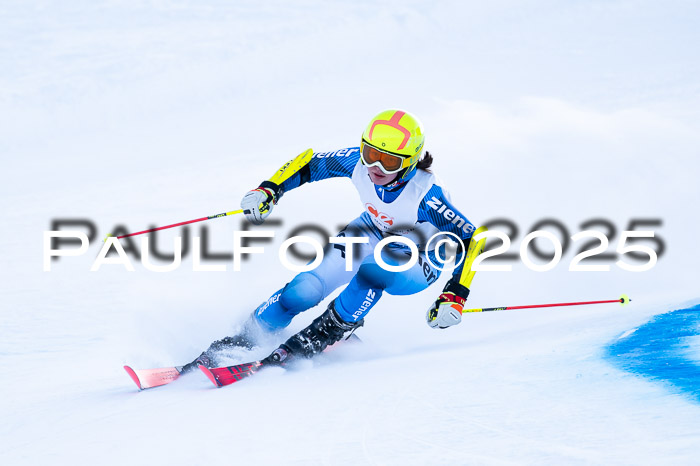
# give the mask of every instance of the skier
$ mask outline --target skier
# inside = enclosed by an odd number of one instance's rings
[[[433,158],[424,148],[423,126],[413,114],[399,110],[385,110],[371,120],[362,135],[360,146],[316,155],[294,175],[280,184],[265,181],[244,196],[240,205],[247,219],[255,225],[262,224],[285,193],[306,183],[337,177],[349,177],[357,189],[365,211],[339,233],[338,237],[367,237],[367,243],[347,245],[331,244],[326,250],[321,264],[313,270],[301,273],[259,306],[246,321],[240,334],[216,341],[194,361],[183,368],[186,372],[201,364],[211,368],[217,365],[216,352],[231,347],[253,348],[263,335],[272,335],[287,327],[296,315],[313,307],[342,285],[348,285],[310,325],[291,337],[267,358],[265,362],[282,363],[292,357],[312,357],[364,324],[364,318],[377,303],[384,292],[395,295],[408,295],[420,292],[438,279],[442,270],[436,269],[435,242],[429,245],[425,242],[437,232],[450,232],[459,238],[467,249],[475,227],[452,203],[448,194],[430,170]],[[454,271],[437,300],[427,309],[426,320],[430,327],[443,329],[460,323],[462,308],[469,294],[463,264]],[[378,242],[387,236],[403,236],[415,243],[419,251],[418,261],[407,271],[395,272],[386,270],[374,259],[374,249]],[[382,257],[387,264],[398,265],[406,262],[410,251],[406,244],[391,243],[383,250]],[[352,246],[352,270],[346,270],[346,255]]]

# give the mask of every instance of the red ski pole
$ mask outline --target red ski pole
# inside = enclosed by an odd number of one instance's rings
[[[537,308],[554,307],[567,306],[588,305],[610,303],[620,303],[624,305],[628,304],[631,300],[628,296],[623,294],[619,299],[613,300],[605,300],[581,302],[559,303],[533,305],[517,306],[497,307],[473,309],[463,309],[462,313],[475,312],[499,311],[521,309]]]
[[[243,212],[243,209],[234,211],[218,214],[178,223],[160,227],[150,229],[132,233],[122,235],[115,237],[118,239],[152,232],[171,228],[175,227],[189,224],[203,221],[215,218],[223,217],[236,214]],[[113,235],[109,234],[108,233],[107,238]]]

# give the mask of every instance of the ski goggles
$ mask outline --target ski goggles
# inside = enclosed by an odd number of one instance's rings
[[[364,164],[368,167],[379,166],[383,173],[388,174],[394,174],[411,165],[411,157],[404,157],[382,151],[367,143],[363,140],[361,144],[361,157]]]

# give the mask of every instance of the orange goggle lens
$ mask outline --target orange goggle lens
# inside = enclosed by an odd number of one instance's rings
[[[399,171],[403,168],[404,158],[396,155],[381,151],[366,143],[363,142],[361,154],[362,159],[366,166],[372,166],[379,165],[383,172],[389,174],[395,173]]]

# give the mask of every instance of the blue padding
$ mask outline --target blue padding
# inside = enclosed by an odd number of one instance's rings
[[[685,393],[700,403],[700,363],[688,357],[691,350],[700,355],[700,348],[696,337],[700,334],[700,304],[687,309],[678,310],[656,316],[650,321],[624,337],[609,345],[606,350],[606,358],[619,368],[666,384],[677,392]]]

